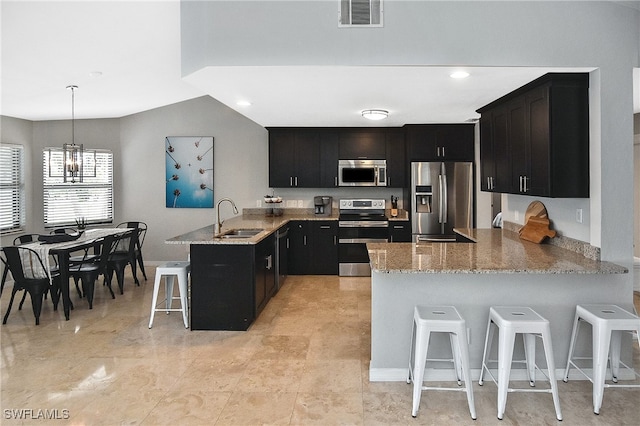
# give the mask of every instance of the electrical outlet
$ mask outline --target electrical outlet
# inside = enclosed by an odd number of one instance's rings
[[[296,201],[294,200],[286,200],[286,207],[291,208],[296,207]]]
[[[515,211],[514,214],[514,220],[517,222],[519,222],[520,218],[519,220],[519,216],[520,216],[518,211]]]
[[[297,207],[299,208],[303,208],[303,200],[297,200]]]
[[[258,208],[262,207],[262,200],[256,200],[256,207]]]
[[[577,209],[576,212],[576,222],[579,223],[583,223],[583,210],[581,209]]]

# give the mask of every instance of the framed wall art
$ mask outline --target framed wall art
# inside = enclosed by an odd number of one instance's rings
[[[166,178],[166,208],[214,208],[213,186],[214,182],[214,138],[210,136],[171,136],[165,138]]]

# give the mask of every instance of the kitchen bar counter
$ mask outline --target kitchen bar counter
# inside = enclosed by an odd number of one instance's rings
[[[369,251],[372,269],[384,273],[432,273],[479,274],[483,273],[530,274],[612,274],[627,273],[628,269],[612,263],[592,260],[577,253],[549,244],[537,244],[519,239],[518,233],[497,229],[463,229],[455,231],[475,243],[396,243],[392,244],[374,243],[366,245]]]
[[[576,304],[599,303],[613,303],[632,310],[633,284],[627,275],[628,269],[611,263],[591,260],[571,251],[548,244],[536,244],[519,239],[518,233],[498,229],[456,230],[462,235],[474,241],[470,243],[368,243],[372,272],[371,345],[370,381],[406,381],[414,305],[455,305],[466,321],[470,346],[470,358],[473,380],[479,376],[485,334],[490,306],[530,306],[550,321],[554,355],[558,378],[563,375]],[[445,336],[434,336],[431,357],[450,356],[449,341]],[[452,380],[452,375],[449,369],[428,368],[425,379]],[[631,361],[631,338],[623,342],[623,361]],[[590,337],[585,332],[577,345],[586,352],[590,349]],[[514,365],[513,380],[526,379],[526,373]],[[518,340],[514,360],[522,357],[521,345]],[[542,359],[542,345],[537,345],[538,356]],[[584,378],[577,373],[576,379]]]

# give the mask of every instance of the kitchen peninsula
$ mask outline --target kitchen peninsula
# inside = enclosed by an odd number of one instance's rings
[[[371,347],[370,381],[406,381],[413,309],[416,304],[435,305],[455,305],[465,319],[470,343],[470,359],[474,381],[479,375],[489,310],[491,305],[516,306],[530,306],[550,321],[555,363],[559,370],[565,366],[576,303],[613,303],[632,310],[632,289],[622,275],[628,272],[626,268],[607,262],[588,259],[581,254],[549,244],[537,244],[520,240],[517,232],[498,229],[464,229],[455,231],[474,242],[468,243],[372,243],[367,245],[370,256],[372,272]],[[449,356],[449,342],[442,336],[435,336],[439,343],[432,346],[434,350],[430,357]],[[451,380],[450,370],[427,369],[427,377],[443,380]],[[630,339],[623,343],[623,360],[631,355]],[[588,349],[589,343],[586,338],[580,345]],[[518,379],[518,370],[513,370],[512,378]]]
[[[279,242],[277,238],[278,231],[294,220],[312,221],[325,220],[337,220],[337,217],[318,216],[301,208],[298,213],[281,216],[265,216],[264,212],[260,214],[244,214],[225,221],[220,232],[214,234],[214,225],[207,226],[165,241],[168,244],[189,244],[191,267],[191,290],[190,321],[192,330],[247,330],[278,289],[277,286]]]

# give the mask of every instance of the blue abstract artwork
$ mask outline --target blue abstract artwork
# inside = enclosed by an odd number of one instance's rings
[[[166,208],[214,208],[214,200],[213,185],[214,179],[214,152],[213,148],[214,138],[209,136],[188,137],[184,136],[165,137],[166,179]]]

